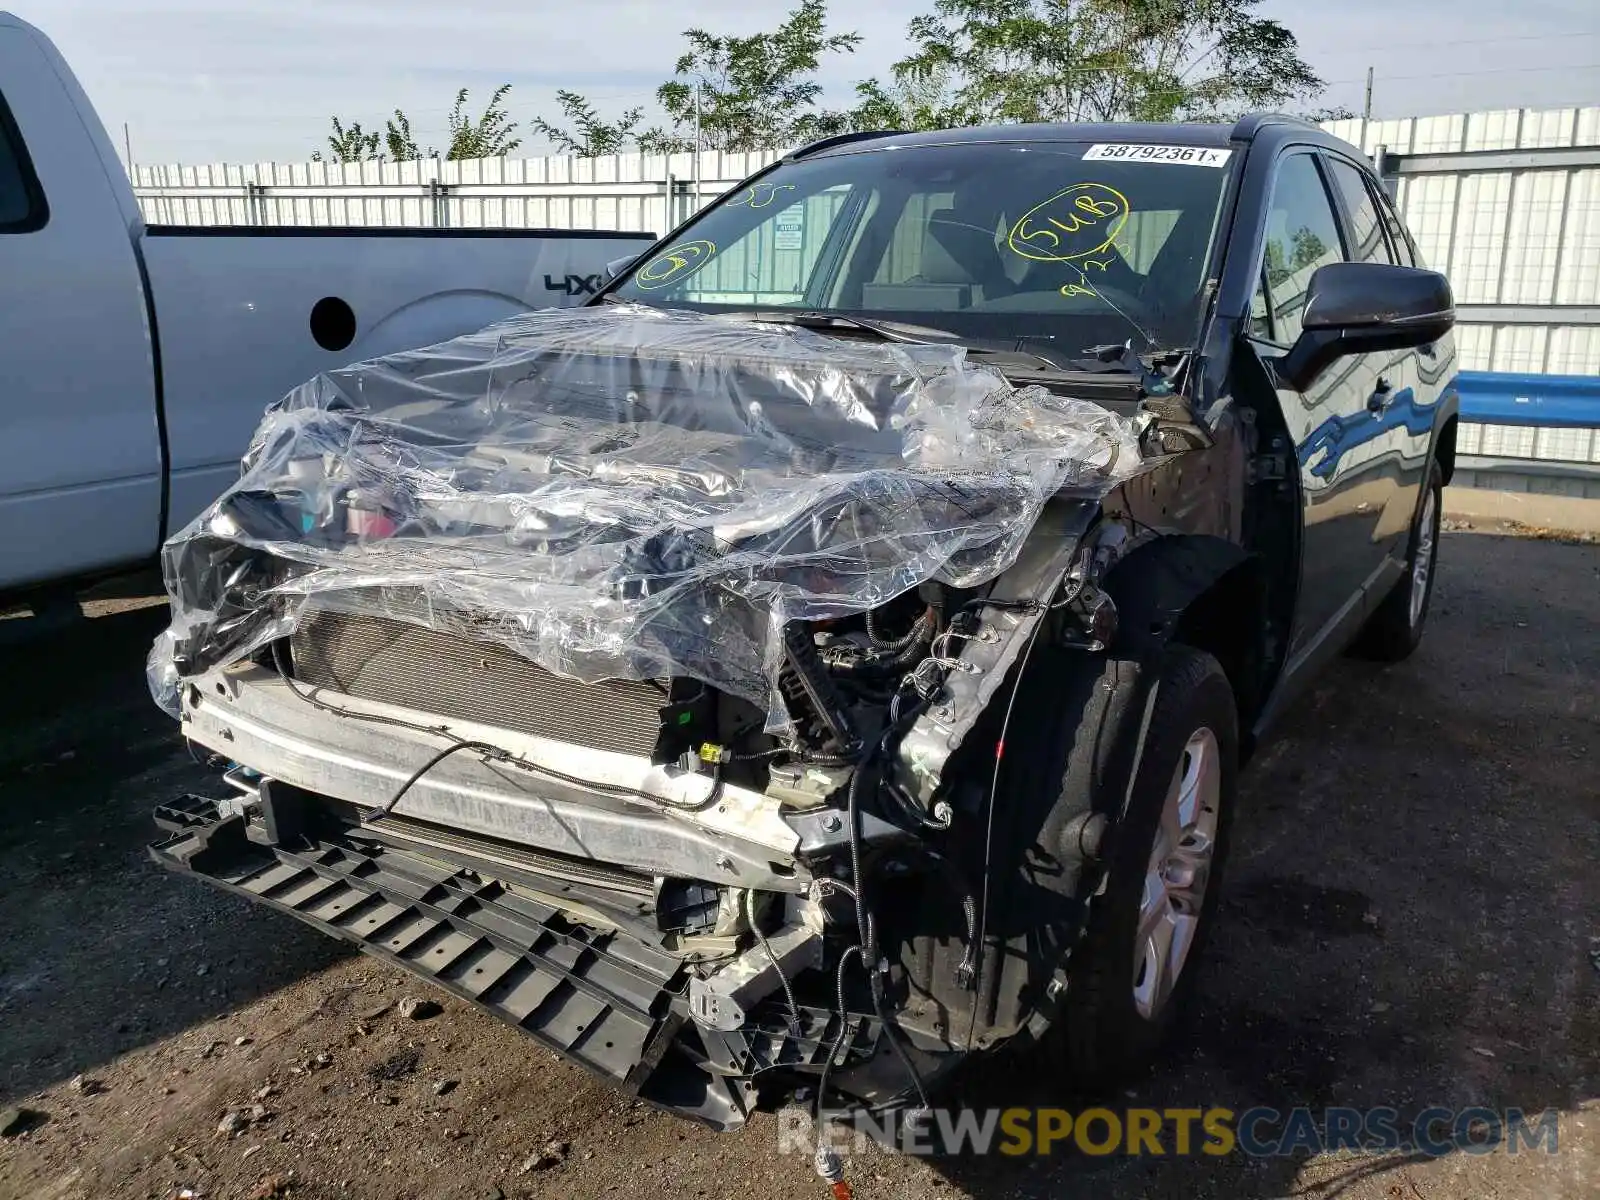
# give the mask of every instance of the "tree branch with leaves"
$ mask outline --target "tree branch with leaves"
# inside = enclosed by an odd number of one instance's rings
[[[536,117],[529,121],[528,128],[531,132],[542,135],[561,153],[583,158],[592,158],[621,152],[635,140],[635,132],[643,118],[643,109],[639,107],[628,109],[616,121],[608,122],[600,117],[594,105],[582,95],[566,89],[557,91],[556,103],[565,122],[565,126],[558,126],[542,117]]]
[[[862,40],[858,33],[829,33],[826,0],[803,0],[775,30],[747,36],[721,35],[694,27],[683,33],[688,47],[675,63],[674,77],[657,88],[656,98],[667,118],[667,126],[639,130],[643,110],[630,109],[616,123],[603,122],[588,99],[571,92],[558,93],[557,102],[567,122],[563,127],[538,117],[530,124],[564,152],[586,156],[596,144],[611,147],[595,153],[613,153],[631,138],[645,153],[675,153],[702,150],[745,151],[786,146],[854,128],[851,113],[826,110],[817,105],[823,89],[815,77],[825,56],[852,53]]]
[[[469,89],[464,87],[459,90],[448,119],[450,141],[445,157],[450,160],[459,160],[505,156],[521,145],[521,139],[512,135],[516,124],[502,105],[512,85],[507,82],[495,90],[482,114],[473,119],[464,111]]]
[[[929,111],[900,109],[910,127],[1036,121],[1185,120],[1224,119],[1253,109],[1274,108],[1309,99],[1321,91],[1324,83],[1300,57],[1295,35],[1279,22],[1255,15],[1261,0],[936,0],[933,13],[914,18],[907,31],[915,51],[894,65],[894,79],[903,86],[944,78],[951,92],[949,103]]]
[[[332,120],[333,131],[328,137],[329,155],[325,161],[322,151],[313,152],[310,159],[317,162],[328,161],[339,163],[350,163],[366,161],[378,158],[379,135],[376,131],[368,132],[363,130],[360,123],[354,121],[346,127],[337,115]]]
[[[521,146],[521,139],[513,136],[515,125],[505,107],[505,98],[512,87],[508,82],[496,89],[482,114],[474,118],[465,112],[469,89],[459,89],[448,119],[450,138],[444,158],[452,160],[503,156]],[[397,107],[386,121],[383,133],[364,131],[359,122],[353,121],[347,125],[337,116],[332,118],[333,133],[328,136],[329,161],[344,163],[367,161],[383,158],[398,162],[440,157],[432,147],[424,150],[413,134],[410,117]],[[312,153],[312,161],[324,161],[322,151]]]

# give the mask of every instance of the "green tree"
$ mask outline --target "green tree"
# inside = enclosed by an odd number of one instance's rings
[[[1261,0],[936,0],[934,12],[913,19],[907,32],[915,50],[893,67],[896,81],[905,86],[944,76],[950,83],[948,103],[899,111],[904,123],[915,125],[1034,121],[1223,119],[1249,109],[1278,107],[1317,95],[1324,84],[1299,56],[1296,36],[1279,22],[1255,15]],[[877,103],[884,92],[865,97]]]
[[[448,119],[450,140],[444,157],[450,160],[504,156],[519,147],[522,139],[512,136],[516,127],[505,108],[504,101],[512,86],[507,82],[493,93],[483,113],[474,119],[465,111],[469,89],[460,88]],[[410,119],[403,110],[396,108],[386,122],[382,133],[364,131],[358,121],[347,126],[337,117],[332,118],[333,132],[328,139],[332,162],[357,162],[380,158],[378,150],[381,143],[387,159],[398,162],[438,157],[437,151],[431,148],[424,150],[414,136]],[[312,153],[312,161],[322,161],[322,152]]]
[[[388,158],[398,163],[436,157],[436,151],[430,149],[424,152],[413,137],[410,120],[402,110],[396,108],[392,117],[386,121],[385,142]]]
[[[821,111],[816,106],[823,87],[814,78],[824,55],[852,53],[862,40],[858,33],[828,33],[826,0],[803,0],[775,30],[744,37],[715,35],[695,27],[683,33],[689,48],[675,63],[675,77],[657,89],[657,98],[680,138],[695,130],[697,103],[701,149],[740,151],[780,147],[841,130],[849,121],[843,114]]]
[[[530,131],[543,135],[560,152],[583,158],[591,158],[621,152],[635,139],[635,132],[643,118],[643,109],[637,107],[627,110],[615,122],[606,122],[600,118],[593,104],[580,94],[564,89],[557,91],[556,101],[566,125],[558,126],[541,117],[536,117],[527,124]]]
[[[353,121],[346,127],[338,116],[331,117],[333,131],[328,137],[329,155],[327,161],[342,163],[361,162],[377,158],[380,136],[376,131],[370,132],[363,131],[361,123]],[[312,161],[325,161],[321,151],[311,153]]]
[[[511,89],[511,83],[505,83],[495,90],[481,115],[474,119],[464,112],[469,89],[463,87],[458,92],[448,120],[450,142],[445,157],[450,160],[499,157],[507,155],[521,145],[521,139],[513,136],[515,124],[503,106],[504,99]]]
[[[857,106],[848,114],[848,127],[853,130],[905,129],[918,130],[942,128],[961,123],[956,118],[955,73],[947,67],[935,67],[922,74],[907,73],[886,84],[874,79],[856,84]]]
[[[562,150],[582,156],[616,152],[631,140],[645,153],[680,153],[696,149],[695,129],[700,150],[743,151],[783,147],[854,128],[865,115],[866,97],[861,98],[862,114],[821,109],[817,103],[823,88],[814,77],[825,55],[853,52],[862,39],[858,33],[828,33],[826,0],[802,0],[775,30],[747,36],[719,35],[695,27],[683,33],[689,48],[676,61],[673,78],[657,88],[656,97],[667,117],[666,125],[640,129],[642,109],[630,109],[616,122],[603,122],[587,98],[572,92],[558,92],[557,102],[567,123],[562,126],[538,117],[530,124]]]

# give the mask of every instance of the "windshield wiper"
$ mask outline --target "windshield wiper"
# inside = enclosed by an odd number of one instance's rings
[[[1007,339],[1008,345],[980,344],[962,338],[953,331],[901,322],[878,321],[853,315],[815,310],[756,309],[720,312],[715,315],[761,323],[783,324],[818,330],[857,330],[896,344],[943,345],[963,348],[973,358],[1009,360],[1008,365],[994,364],[1009,377],[1082,380],[1097,375],[1110,380],[1120,376],[1139,380],[1149,377],[1145,367],[1127,344],[1086,348],[1082,356],[1060,359],[1022,345],[1030,338]],[[1034,365],[1024,367],[1023,360]]]
[[[937,344],[942,341],[956,341],[955,336],[950,331],[895,322],[881,322],[850,315],[812,310],[749,310],[745,311],[719,312],[715,315],[763,323],[787,324],[810,329],[853,329],[871,333],[889,342],[907,344]]]
[[[762,323],[787,324],[816,330],[849,329],[870,333],[890,343],[951,346],[961,348],[974,358],[993,358],[1012,361],[1028,360],[1037,365],[1034,369],[1042,374],[1068,375],[1129,373],[1137,375],[1142,371],[1129,368],[1121,360],[1102,357],[1103,347],[1095,347],[1086,352],[1094,357],[1061,360],[1017,344],[988,345],[963,339],[953,331],[901,322],[884,322],[852,315],[814,310],[751,310],[717,314]]]

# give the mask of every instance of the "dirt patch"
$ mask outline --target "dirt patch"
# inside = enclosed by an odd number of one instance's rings
[[[1289,1194],[1350,1200],[1588,1197],[1600,1168],[1600,878],[1600,743],[1600,550],[1583,542],[1446,534],[1430,631],[1418,655],[1397,669],[1341,662],[1296,709],[1247,773],[1223,912],[1194,1012],[1159,1071],[1107,1103],[1162,1107],[1388,1105],[1407,1115],[1431,1105],[1558,1110],[1560,1153],[1192,1158],[909,1159],[873,1149],[849,1164],[858,1197],[1188,1196],[1256,1200]],[[442,1014],[420,1022],[401,1015],[421,985],[282,917],[157,870],[143,855],[151,804],[212,783],[212,771],[189,757],[143,691],[142,655],[163,614],[134,601],[25,635],[7,629],[0,736],[0,1106],[28,1109],[26,1123],[0,1141],[0,1196],[25,1198],[373,1198],[826,1197],[806,1158],[777,1153],[779,1122],[764,1115],[738,1135],[717,1135],[628,1101],[514,1031],[441,995]],[[1076,1104],[1084,1099],[1011,1059],[968,1071],[953,1094],[972,1104]]]

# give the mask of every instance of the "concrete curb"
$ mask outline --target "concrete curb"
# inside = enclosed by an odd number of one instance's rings
[[[1449,518],[1488,522],[1507,521],[1530,526],[1600,535],[1600,499],[1531,493],[1498,491],[1463,487],[1446,487],[1444,494],[1444,515]]]

